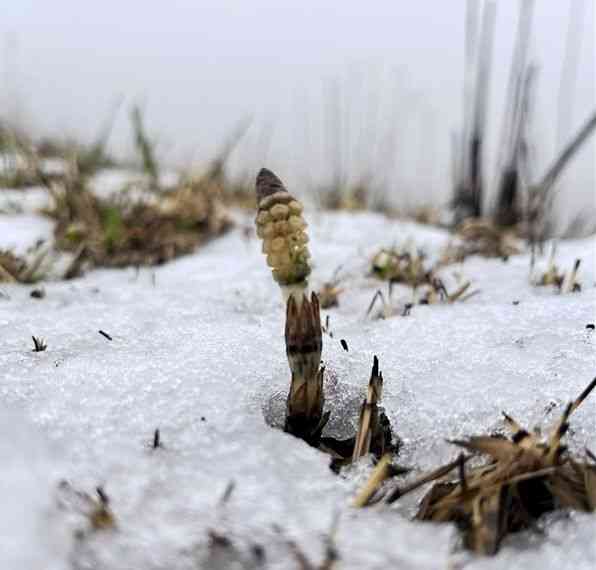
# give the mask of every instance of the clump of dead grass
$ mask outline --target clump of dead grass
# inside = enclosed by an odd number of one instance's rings
[[[29,255],[25,256],[19,255],[7,249],[0,250],[0,283],[18,283],[29,284],[36,283],[44,278],[46,274],[46,269],[44,265],[49,250],[43,247],[43,243],[38,243],[32,250]]]
[[[100,197],[90,189],[90,178],[101,168],[111,163],[106,151],[107,140],[113,121],[113,116],[93,144],[88,147],[65,145],[55,141],[48,141],[40,148],[45,155],[60,154],[65,169],[57,178],[45,175],[39,152],[31,142],[22,137],[10,139],[14,147],[26,161],[31,180],[42,184],[52,196],[52,204],[44,213],[56,221],[53,246],[56,250],[73,253],[73,259],[62,276],[69,278],[78,276],[87,268],[100,266],[116,267],[160,264],[179,256],[190,253],[198,246],[222,234],[232,225],[222,203],[223,165],[201,177],[181,176],[180,181],[172,188],[160,187],[159,168],[153,143],[145,132],[142,112],[135,106],[130,114],[136,143],[145,176],[132,188],[123,188],[121,192],[107,197]],[[38,279],[36,261],[30,268],[25,261],[5,252],[0,258],[0,278],[7,281],[30,282]]]
[[[179,256],[190,253],[198,246],[222,234],[231,227],[231,222],[223,208],[216,188],[193,179],[185,180],[172,190],[135,198],[124,195],[102,199],[88,189],[84,178],[75,174],[59,184],[52,184],[51,189],[55,205],[47,214],[56,220],[55,233],[55,244],[58,249],[75,253],[75,258],[92,266],[116,267],[160,264]]]
[[[393,283],[403,283],[415,288],[424,283],[430,283],[432,276],[432,270],[426,267],[426,263],[427,257],[423,250],[417,248],[411,243],[406,243],[402,245],[390,248],[383,248],[373,256],[371,263],[371,273],[380,279],[389,281]]]
[[[531,283],[536,287],[552,287],[557,293],[573,293],[581,291],[581,284],[578,278],[578,274],[581,264],[581,259],[576,259],[572,268],[569,272],[562,271],[556,263],[556,246],[553,245],[546,268],[542,271],[536,271],[536,267],[532,267]]]
[[[469,218],[456,227],[455,238],[443,251],[440,262],[445,265],[464,261],[468,256],[477,255],[482,257],[507,259],[511,256],[522,253],[523,245],[517,234],[515,229],[498,226],[488,218]]]
[[[569,428],[569,418],[596,387],[596,377],[575,400],[567,405],[562,415],[546,438],[541,438],[539,431],[529,432],[504,412],[504,423],[511,433],[509,438],[498,435],[483,435],[450,442],[466,450],[456,460],[433,471],[404,486],[395,486],[381,498],[387,503],[391,503],[430,482],[435,483],[422,500],[415,518],[422,521],[455,523],[461,532],[464,546],[477,554],[492,555],[496,553],[503,541],[509,534],[534,527],[537,520],[546,513],[561,509],[589,512],[596,510],[596,458],[588,449],[584,458],[571,454],[562,441]],[[373,473],[374,485],[360,505],[368,504],[384,480],[378,469]],[[483,462],[466,469],[468,463],[475,455],[486,458]],[[457,470],[455,478],[448,475]]]
[[[58,484],[56,499],[58,508],[61,510],[69,511],[81,514],[86,520],[86,524],[84,528],[77,529],[74,536],[80,540],[85,540],[92,534],[96,532],[103,532],[116,529],[116,520],[111,508],[110,499],[103,487],[99,486],[95,489],[96,497],[84,491],[81,491],[72,486],[68,481],[63,480]]]
[[[463,278],[460,274],[456,274],[456,286],[449,291],[444,281],[439,274],[445,264],[445,260],[441,259],[433,263],[429,261],[426,253],[411,242],[407,242],[401,245],[388,248],[382,248],[373,255],[370,266],[370,274],[388,283],[389,288],[386,296],[380,289],[375,292],[366,313],[374,318],[387,318],[397,315],[407,316],[414,305],[419,304],[425,305],[443,303],[450,304],[460,301],[465,301],[479,291],[470,291],[471,282]],[[394,302],[393,293],[396,283],[412,288],[412,295],[404,302]],[[379,303],[380,309],[374,310]]]
[[[323,209],[334,211],[342,210],[353,211],[360,211],[367,210],[371,204],[371,200],[372,188],[365,181],[361,181],[351,185],[336,183],[329,187],[321,189],[317,194],[320,198],[320,204]]]

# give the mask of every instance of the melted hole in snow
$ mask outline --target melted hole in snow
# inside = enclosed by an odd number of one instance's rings
[[[360,407],[365,396],[364,388],[341,382],[333,371],[327,368],[325,372],[324,388],[325,398],[325,404],[324,411],[331,411],[330,418],[323,432],[324,436],[340,439],[346,439],[354,436],[357,430]],[[286,406],[287,392],[279,390],[266,397],[262,403],[262,410],[265,421],[270,427],[283,430],[286,416]]]

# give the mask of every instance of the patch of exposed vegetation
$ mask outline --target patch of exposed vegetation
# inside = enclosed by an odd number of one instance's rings
[[[359,211],[368,210],[371,206],[371,187],[364,181],[352,185],[348,185],[337,183],[329,187],[320,189],[317,193],[320,198],[320,204],[322,208],[333,211],[336,210]]]
[[[25,188],[29,186],[42,185],[51,180],[60,179],[68,173],[67,165],[71,164],[81,176],[88,177],[105,168],[117,166],[117,161],[107,152],[107,146],[120,103],[118,103],[97,136],[89,145],[71,138],[64,139],[45,137],[36,142],[23,132],[4,123],[0,123],[0,188]]]
[[[418,248],[414,247],[414,244],[408,242],[400,246],[389,248],[383,248],[377,253],[373,257],[371,264],[371,273],[380,279],[389,281],[393,283],[403,283],[415,288],[425,283],[430,283],[432,279],[432,269],[425,266],[427,257],[424,251]]]
[[[370,273],[379,279],[388,282],[388,291],[386,295],[379,289],[375,292],[366,312],[374,318],[387,318],[398,315],[407,316],[415,304],[424,305],[442,303],[450,304],[459,301],[464,301],[476,294],[478,290],[470,291],[471,282],[464,279],[459,273],[455,273],[456,281],[455,288],[449,291],[444,281],[439,275],[440,270],[446,265],[455,261],[450,259],[448,263],[443,258],[433,264],[429,263],[426,253],[409,241],[399,246],[388,248],[381,248],[372,258],[370,266]],[[412,295],[405,302],[396,304],[393,300],[393,293],[395,284],[402,284],[412,289]],[[380,309],[375,312],[375,307],[380,303]]]
[[[460,530],[464,546],[477,554],[494,555],[509,534],[532,528],[542,515],[560,508],[593,513],[596,509],[596,458],[588,449],[584,458],[574,456],[562,442],[569,428],[569,418],[596,387],[596,377],[575,400],[567,405],[562,415],[546,438],[542,438],[539,431],[529,432],[504,412],[504,423],[511,433],[510,439],[499,435],[483,435],[450,442],[466,450],[456,460],[420,477],[408,484],[382,490],[381,485],[386,478],[381,472],[382,464],[374,471],[366,488],[368,492],[365,501],[359,501],[359,506],[381,501],[390,504],[428,483],[435,483],[422,499],[415,519],[437,523],[454,522]],[[466,469],[469,461],[477,454],[486,460]],[[453,471],[457,471],[456,478],[449,477]]]
[[[38,244],[28,256],[20,256],[9,250],[0,250],[0,283],[21,283],[28,284],[35,283],[43,279],[46,273],[44,265],[48,252],[43,246],[43,244]]]
[[[51,187],[55,206],[47,213],[56,220],[55,233],[55,244],[58,249],[75,253],[77,258],[94,266],[120,267],[131,265],[151,265],[160,264],[184,254],[190,253],[199,245],[225,232],[232,225],[219,199],[217,189],[199,180],[186,180],[174,189],[155,195],[132,198],[125,194],[108,198],[100,198],[87,189],[83,178],[75,176]]]
[[[110,119],[93,144],[88,147],[47,140],[37,147],[24,137],[15,135],[7,128],[4,132],[4,145],[9,144],[27,166],[27,184],[42,184],[48,191],[53,201],[45,213],[56,221],[54,249],[73,254],[71,263],[63,274],[64,278],[74,278],[90,267],[116,267],[160,264],[179,256],[190,253],[197,247],[227,231],[232,225],[224,207],[222,196],[226,184],[225,163],[231,149],[224,149],[227,155],[218,157],[204,176],[182,175],[173,187],[161,187],[159,177],[160,170],[153,143],[146,132],[140,107],[133,107],[131,121],[144,178],[109,196],[100,196],[92,191],[90,181],[97,171],[113,163],[105,150],[115,114]],[[0,281],[33,282],[44,276],[38,272],[40,261],[34,260],[31,264],[5,251],[0,257]],[[63,169],[58,175],[49,176],[44,169],[42,156],[60,158]]]
[[[573,266],[569,272],[561,271],[555,261],[556,253],[556,246],[553,245],[547,266],[543,271],[537,271],[533,265],[532,270],[531,283],[537,287],[552,287],[559,293],[573,293],[580,292],[582,288],[578,278],[578,274],[581,264],[581,259],[576,259]]]
[[[490,219],[470,218],[461,223],[456,229],[455,237],[442,252],[441,263],[445,265],[462,262],[469,256],[478,255],[483,257],[508,259],[510,256],[522,253],[523,245],[515,230],[495,225]]]

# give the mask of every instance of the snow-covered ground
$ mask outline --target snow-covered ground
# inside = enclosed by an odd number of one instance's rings
[[[3,570],[70,569],[112,570],[274,568],[299,568],[286,542],[291,538],[315,564],[323,558],[326,534],[339,513],[336,541],[341,569],[380,568],[446,569],[462,563],[474,570],[515,568],[590,569],[596,567],[596,516],[552,516],[543,536],[528,534],[508,540],[496,558],[474,558],[455,548],[457,533],[453,527],[409,522],[414,503],[383,509],[353,510],[349,502],[371,469],[366,461],[339,477],[330,472],[328,457],[268,424],[281,422],[289,376],[283,341],[284,308],[278,288],[270,277],[257,239],[247,240],[240,228],[191,255],[156,269],[95,271],[76,281],[45,283],[46,298],[30,299],[31,286],[0,286],[0,486],[3,509],[0,526],[0,566]],[[454,457],[457,452],[444,439],[487,432],[500,427],[501,409],[528,425],[548,424],[594,378],[596,334],[585,328],[595,321],[595,239],[559,243],[557,263],[567,270],[580,256],[582,293],[563,295],[529,286],[529,256],[514,256],[507,262],[474,258],[444,271],[447,282],[454,283],[453,272],[460,271],[481,292],[460,305],[415,306],[409,316],[376,321],[366,317],[366,308],[381,283],[365,275],[372,251],[410,238],[434,255],[449,239],[443,231],[365,214],[307,214],[315,267],[310,284],[317,289],[342,264],[340,307],[328,311],[333,338],[325,335],[323,358],[327,366],[327,404],[333,411],[329,431],[347,435],[354,427],[374,355],[378,354],[385,381],[384,406],[404,445],[398,462],[421,471]],[[101,484],[109,496],[117,527],[75,539],[75,531],[86,528],[87,519],[71,501],[59,501],[58,482],[64,479],[79,490],[91,493]],[[596,400],[588,400],[573,417],[570,441],[573,448],[596,447]],[[210,546],[209,531],[229,537],[232,546]],[[31,334],[47,339],[47,351],[32,353]],[[160,427],[164,449],[150,450],[153,430]],[[0,245],[11,242],[10,224],[1,224]],[[228,502],[219,502],[230,480],[236,483]],[[409,300],[405,289],[394,290],[395,304]],[[100,329],[112,335],[112,342],[98,333]],[[340,339],[348,341],[349,353],[342,349]],[[254,548],[262,545],[265,561]]]

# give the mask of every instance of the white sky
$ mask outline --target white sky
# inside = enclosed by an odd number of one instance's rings
[[[98,130],[119,94],[144,104],[149,130],[159,138],[162,154],[172,161],[208,160],[242,118],[253,116],[252,126],[234,158],[236,169],[255,171],[264,161],[295,187],[329,174],[337,145],[328,126],[334,98],[341,98],[343,162],[356,177],[368,166],[409,202],[445,198],[450,185],[450,136],[461,123],[465,0],[359,2],[355,0],[282,2],[271,0],[169,1],[165,3],[132,0],[92,2],[29,0],[4,0],[0,13],[0,102],[5,112],[37,130],[92,137]],[[539,174],[547,165],[555,150],[558,98],[570,1],[583,13],[577,82],[565,91],[574,103],[569,125],[573,131],[594,107],[594,0],[536,0],[531,59],[539,65],[535,119]],[[489,160],[493,165],[517,17],[517,0],[499,0],[489,119]],[[594,207],[594,141],[577,158],[565,179],[574,202]],[[118,151],[130,149],[130,137],[126,109],[122,109],[112,141]]]

